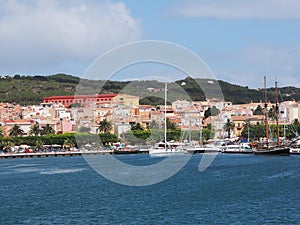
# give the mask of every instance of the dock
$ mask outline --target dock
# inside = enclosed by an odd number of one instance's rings
[[[0,154],[0,159],[19,158],[33,158],[52,157],[56,157],[67,156],[65,157],[76,156],[95,155],[114,154],[119,154],[113,151],[115,150],[99,150],[97,151],[67,151],[61,152],[63,151],[49,152],[42,152],[22,153],[6,153]],[[150,152],[146,150],[142,150],[134,153],[143,154],[148,153]],[[125,152],[122,154],[131,154],[131,152]]]
[[[51,157],[70,156],[75,156],[90,155],[109,154],[113,154],[113,151],[109,150],[103,150],[99,151],[67,151],[63,152],[59,151],[55,152],[50,152],[24,153],[10,153],[0,154],[0,159],[17,158],[34,158]]]

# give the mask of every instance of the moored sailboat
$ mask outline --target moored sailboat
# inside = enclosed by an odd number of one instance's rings
[[[290,153],[290,149],[287,147],[283,146],[282,147],[280,143],[279,128],[279,115],[278,98],[278,94],[277,81],[275,82],[276,94],[276,104],[275,108],[276,112],[276,131],[277,139],[276,143],[273,143],[269,142],[269,132],[267,103],[266,83],[266,76],[264,76],[264,99],[265,107],[264,105],[265,111],[264,109],[265,119],[266,135],[266,139],[265,143],[262,143],[255,149],[253,151],[254,154],[275,155],[287,155]]]
[[[167,115],[166,117],[167,109],[166,111],[167,105],[167,83],[165,83],[165,104],[164,123],[164,142],[157,143],[153,148],[149,149],[149,154],[155,156],[167,156],[171,154],[178,153],[186,153],[186,151],[185,151],[180,143],[173,143],[172,141],[168,142],[167,139]]]

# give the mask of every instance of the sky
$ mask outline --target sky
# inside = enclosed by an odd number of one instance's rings
[[[89,66],[100,56],[112,49],[130,42],[146,40],[160,40],[174,43],[190,50],[199,56],[209,67],[217,79],[253,88],[263,87],[263,75],[268,75],[268,86],[273,86],[275,76],[281,86],[300,86],[300,1],[296,0],[180,0],[149,1],[127,0],[120,1],[106,0],[75,0],[71,1],[47,0],[2,0],[0,4],[0,74],[12,76],[16,74],[27,75],[47,75],[59,73],[64,73],[82,77]],[[161,65],[149,64],[132,66],[119,72],[115,79],[122,80],[142,76],[156,76],[163,73],[173,79],[177,79],[187,75],[175,69]]]

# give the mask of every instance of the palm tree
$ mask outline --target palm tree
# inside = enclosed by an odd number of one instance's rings
[[[55,130],[48,124],[45,125],[47,126],[43,126],[41,131],[41,135],[43,135],[54,134],[55,132]]]
[[[9,136],[14,136],[12,137],[21,136],[25,134],[25,133],[20,127],[19,125],[15,124],[10,131]]]
[[[3,137],[5,133],[3,128],[1,124],[0,126],[0,137]]]
[[[112,126],[111,122],[107,121],[107,119],[105,119],[97,124],[99,125],[98,129],[100,132],[107,133],[111,131],[112,130]]]
[[[271,106],[273,107],[268,111],[268,116],[271,120],[275,120],[277,115],[277,111],[275,106]]]
[[[41,132],[40,127],[39,129],[39,124],[37,123],[35,124],[34,124],[31,128],[29,132],[30,135],[38,136]]]
[[[227,119],[227,121],[224,126],[226,133],[227,131],[228,137],[229,138],[230,138],[230,134],[231,130],[233,130],[235,126],[233,122],[229,119]]]
[[[247,119],[243,124],[243,131],[246,131],[247,129],[247,138],[249,142],[249,134],[251,126],[249,119]]]

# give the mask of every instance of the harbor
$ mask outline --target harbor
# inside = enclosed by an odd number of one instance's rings
[[[39,152],[21,152],[13,153],[15,152],[5,153],[0,153],[0,159],[26,158],[33,158],[56,157],[72,157],[77,156],[98,155],[105,155],[109,154],[112,155],[129,154],[127,155],[136,154],[143,154],[156,155],[151,153],[151,149],[127,150],[116,150],[106,149],[102,150],[66,151]],[[162,150],[158,151],[160,156],[165,157],[180,153],[183,154],[255,154],[252,148],[248,148],[243,146],[235,145],[229,145],[223,148],[211,148],[205,147],[178,151],[172,150],[174,151],[168,150],[166,151]],[[289,154],[293,155],[300,154],[300,149],[291,149]]]

